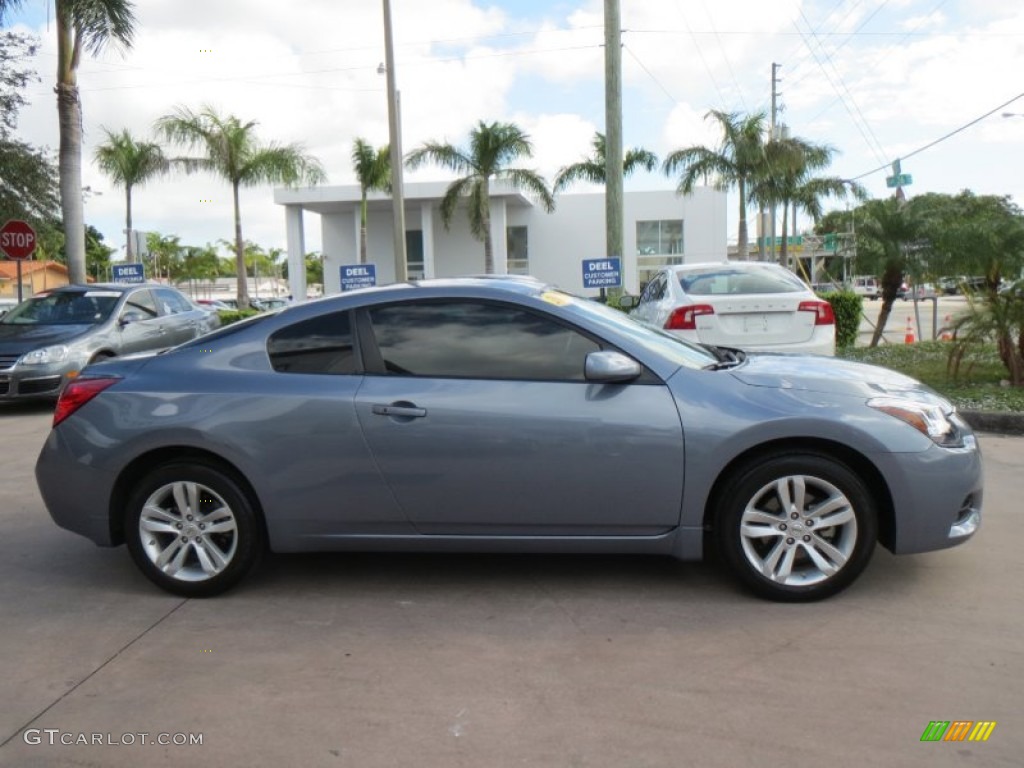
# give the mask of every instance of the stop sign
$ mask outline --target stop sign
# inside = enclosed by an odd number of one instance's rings
[[[0,230],[0,250],[12,260],[21,260],[29,258],[36,247],[36,234],[34,230],[27,222],[20,220],[9,220]]]

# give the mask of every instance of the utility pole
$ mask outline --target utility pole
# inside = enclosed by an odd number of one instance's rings
[[[771,66],[771,99],[770,132],[769,141],[775,141],[777,138],[777,110],[778,112],[777,99],[778,95],[777,86],[780,79],[777,75],[778,70],[782,65],[773,62]],[[771,208],[770,215],[771,244],[770,261],[775,262],[776,258],[775,238],[776,234],[776,207],[773,201]],[[772,173],[772,169],[770,167],[767,172]]]
[[[619,0],[604,0],[605,53],[605,112],[606,144],[606,255],[610,258],[623,257],[623,227],[624,217],[623,192],[622,89],[621,24]]]
[[[400,107],[396,87],[395,64],[394,60],[390,0],[383,0],[385,43],[385,61],[387,85],[389,132],[393,210],[395,283],[407,281],[403,177],[403,155],[401,141]]]

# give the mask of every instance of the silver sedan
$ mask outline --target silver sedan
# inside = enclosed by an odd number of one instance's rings
[[[878,368],[813,356],[763,356],[692,344],[636,323],[618,311],[524,280],[463,279],[420,282],[348,293],[255,317],[158,356],[91,366],[65,389],[35,471],[43,497],[55,522],[106,547],[125,543],[143,574],[168,591],[191,596],[215,595],[240,581],[265,551],[627,552],[699,559],[711,542],[745,586],[770,599],[796,601],[827,597],[847,587],[867,565],[877,541],[898,554],[942,549],[967,541],[981,523],[982,465],[974,435],[948,403],[912,379]]]

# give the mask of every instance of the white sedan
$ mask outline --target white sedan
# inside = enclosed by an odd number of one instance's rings
[[[691,342],[763,352],[798,353],[835,355],[835,320],[831,305],[814,294],[811,289],[791,272],[775,264],[756,262],[721,262],[666,266],[657,271],[638,299],[631,315],[639,321],[662,328]]]

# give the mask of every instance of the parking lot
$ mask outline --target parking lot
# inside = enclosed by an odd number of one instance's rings
[[[982,435],[987,480],[984,527],[969,545],[934,554],[896,558],[879,548],[865,575],[849,591],[825,603],[777,606],[740,593],[715,565],[626,557],[337,555],[269,557],[260,572],[223,598],[186,601],[160,592],[137,572],[124,549],[104,550],[53,525],[43,507],[31,471],[51,418],[45,406],[0,408],[3,440],[0,581],[0,764],[12,766],[300,765],[377,766],[850,766],[1017,766],[1024,758],[1024,611],[1024,529],[1019,520],[1024,488],[1024,439]],[[996,721],[989,741],[921,743],[922,732],[934,720]]]
[[[967,299],[961,295],[947,296],[943,295],[934,300],[922,300],[917,303],[917,313],[913,301],[897,299],[893,305],[883,336],[887,343],[904,344],[908,321],[914,333],[915,341],[930,340],[939,336],[943,328],[948,326],[956,316],[967,309]],[[857,346],[868,346],[874,332],[883,301],[863,299],[863,313],[859,329]]]

